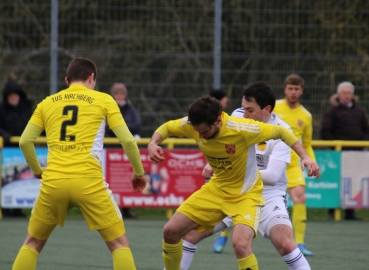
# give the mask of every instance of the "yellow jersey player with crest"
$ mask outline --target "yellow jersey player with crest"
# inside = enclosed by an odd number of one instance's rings
[[[277,100],[274,110],[278,117],[289,125],[292,129],[293,134],[299,139],[308,155],[315,161],[315,155],[311,143],[313,134],[312,121],[312,114],[300,104],[299,100],[303,93],[304,87],[304,81],[298,74],[291,74],[285,79],[284,88],[285,99]],[[286,170],[288,182],[288,191],[294,205],[292,212],[292,222],[294,230],[295,239],[302,253],[306,256],[313,256],[313,253],[306,248],[304,236],[305,236],[307,215],[305,191],[306,187],[305,178],[300,166],[300,159],[294,151],[291,151],[291,163],[288,165]]]
[[[272,139],[281,139],[299,153],[300,156],[305,157],[303,164],[309,166],[311,173],[316,173],[317,167],[310,159],[296,138],[289,130],[284,127],[276,125],[271,125],[249,119],[243,119],[229,116],[222,111],[222,107],[219,101],[209,96],[204,96],[194,101],[189,107],[188,116],[181,119],[166,122],[155,131],[148,146],[150,159],[156,162],[164,161],[163,151],[159,144],[169,136],[186,137],[194,139],[210,165],[214,173],[210,181],[192,195],[178,208],[176,212],[164,227],[163,240],[163,259],[166,270],[180,270],[180,266],[182,254],[182,237],[191,230],[203,231],[205,230],[212,231],[215,225],[228,215],[232,217],[234,227],[233,244],[239,268],[243,269],[258,270],[258,265],[256,257],[252,252],[252,241],[255,236],[261,212],[261,208],[265,203],[262,193],[263,186],[255,157],[255,144]]]

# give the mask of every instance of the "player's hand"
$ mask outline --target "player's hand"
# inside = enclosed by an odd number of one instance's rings
[[[144,175],[139,176],[135,175],[133,175],[131,179],[132,183],[133,191],[135,192],[142,191],[146,186],[146,180]]]
[[[207,163],[205,167],[203,168],[202,175],[205,179],[210,179],[212,177],[213,173],[213,171],[210,165]]]
[[[307,168],[308,176],[310,177],[314,177],[319,178],[320,176],[320,169],[317,163],[315,162],[310,158],[303,158],[301,162],[301,167],[303,171],[306,166]]]
[[[38,179],[42,179],[42,175],[44,170],[45,170],[45,167],[42,167],[42,171],[41,174],[34,174],[34,177]]]
[[[165,159],[164,157],[164,153],[162,148],[154,143],[150,143],[148,146],[149,156],[151,160],[157,163],[161,162]]]

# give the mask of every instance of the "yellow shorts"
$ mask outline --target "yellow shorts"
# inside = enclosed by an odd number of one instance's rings
[[[32,210],[31,221],[34,219],[42,223],[50,225],[56,225],[63,226],[64,224],[67,212],[74,206],[80,209],[87,223],[90,230],[99,230],[107,228],[118,223],[122,218],[120,210],[112,195],[111,191],[106,183],[103,179],[89,178],[80,178],[76,179],[64,179],[42,180],[39,195]],[[125,232],[123,223],[123,233]]]
[[[226,216],[231,216],[233,221],[233,227],[237,224],[244,224],[254,229],[256,236],[261,213],[261,208],[266,204],[262,195],[262,188],[263,186],[260,180],[252,190],[236,198],[224,198],[219,195],[209,183],[203,185],[201,189],[192,194],[177,210],[179,212],[185,215],[196,223],[200,225],[196,230],[198,231],[211,230]]]
[[[299,163],[289,163],[287,167],[286,173],[288,181],[287,189],[292,188],[298,186],[306,186],[306,184],[304,176]]]

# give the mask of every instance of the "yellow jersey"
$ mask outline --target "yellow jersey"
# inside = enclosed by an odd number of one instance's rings
[[[276,100],[276,104],[274,110],[273,110],[279,118],[288,124],[292,129],[293,133],[302,144],[304,149],[312,160],[316,161],[315,155],[311,143],[313,134],[312,121],[312,117],[311,113],[300,104],[297,108],[290,108],[287,103],[285,99]],[[292,166],[297,164],[301,161],[299,157],[292,149],[291,154],[291,163],[287,166]]]
[[[125,124],[125,122],[115,100],[108,94],[89,89],[80,84],[72,84],[69,88],[47,97],[43,101],[39,103],[32,116],[29,122],[38,126],[45,130],[47,138],[48,154],[47,166],[42,174],[44,179],[87,177],[102,177],[102,154],[106,123],[112,128]]]
[[[288,145],[292,145],[297,140],[290,131],[277,125],[272,125],[244,118],[239,118],[231,116],[224,112],[221,114],[222,122],[219,132],[214,139],[207,140],[203,138],[199,138],[199,134],[188,121],[187,117],[167,122],[167,127],[169,134],[173,136],[193,138],[213,169],[214,175],[209,182],[220,196],[225,197],[237,197],[250,191],[257,183],[261,185],[261,176],[257,168],[257,162],[255,158],[255,144],[273,139],[280,139],[283,137]]]

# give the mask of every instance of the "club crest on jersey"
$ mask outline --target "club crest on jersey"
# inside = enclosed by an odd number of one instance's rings
[[[297,124],[298,124],[299,127],[302,127],[304,123],[301,119],[299,119]]]
[[[225,144],[226,153],[229,154],[235,154],[236,150],[236,148],[235,144]]]
[[[263,143],[259,143],[257,146],[260,151],[265,151],[266,149],[266,142],[261,142]]]

